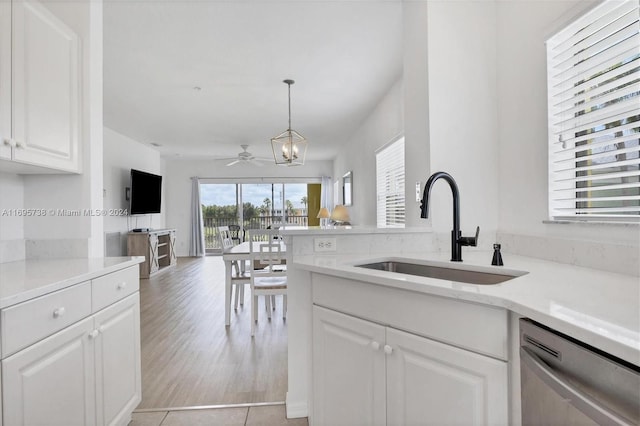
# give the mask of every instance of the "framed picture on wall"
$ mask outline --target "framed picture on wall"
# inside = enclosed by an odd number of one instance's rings
[[[348,171],[343,177],[343,206],[351,206],[353,201],[353,178],[352,171]]]

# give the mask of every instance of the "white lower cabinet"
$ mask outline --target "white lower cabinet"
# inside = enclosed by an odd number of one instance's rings
[[[128,298],[103,310],[95,315],[95,325],[100,334],[95,341],[97,425],[120,425],[128,423],[131,413],[141,401],[141,369],[139,293]]]
[[[447,424],[470,425],[506,425],[508,421],[508,367],[506,362],[391,328],[387,328],[387,337],[385,346],[387,381],[387,423],[391,425],[407,425],[426,424],[443,425]]]
[[[124,425],[128,423],[131,412],[141,400],[140,366],[139,293],[136,293],[18,352],[2,361],[2,388],[4,425],[45,425],[49,426],[100,425]]]
[[[409,333],[314,305],[313,313],[313,425],[422,425],[429,424],[488,425],[508,423],[508,371],[506,362]]]
[[[87,318],[29,347],[2,361],[3,379],[3,416],[5,425],[44,425],[57,426],[95,424],[95,385],[93,344],[90,335],[94,328],[93,318]]]
[[[385,339],[385,327],[377,324],[316,306],[313,306],[313,425],[386,425],[386,387],[385,356],[382,350]]]

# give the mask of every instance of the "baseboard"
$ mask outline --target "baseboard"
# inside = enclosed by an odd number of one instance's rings
[[[295,418],[301,418],[308,417],[308,406],[307,401],[291,401],[289,398],[289,394],[287,391],[286,406],[286,415],[288,419]]]

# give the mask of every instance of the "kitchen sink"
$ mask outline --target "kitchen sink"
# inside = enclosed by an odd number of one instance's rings
[[[491,285],[501,283],[512,279],[527,273],[528,272],[511,270],[498,272],[493,270],[489,271],[476,269],[474,267],[456,268],[447,263],[415,263],[407,261],[391,260],[387,260],[365,264],[357,265],[354,266],[370,269],[417,276],[481,285]]]

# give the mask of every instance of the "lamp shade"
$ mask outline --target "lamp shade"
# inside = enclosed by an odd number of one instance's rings
[[[336,222],[349,222],[350,218],[348,210],[344,205],[336,205],[332,212],[330,216],[330,219]]]
[[[322,207],[319,211],[316,218],[325,219],[330,217],[330,214],[327,208],[326,207]]]

